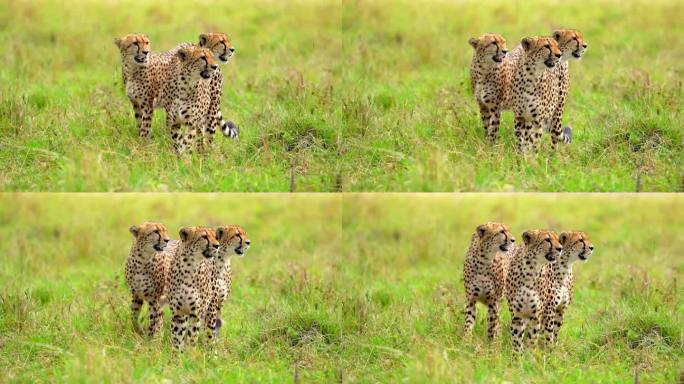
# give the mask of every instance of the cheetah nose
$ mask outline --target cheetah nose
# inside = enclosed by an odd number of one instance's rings
[[[562,54],[560,53],[558,53],[554,55],[558,58],[561,58]]]
[[[149,53],[149,51],[143,51],[141,52],[145,55],[148,55]]]
[[[595,246],[591,245],[588,247],[592,252],[594,248],[594,247]]]
[[[218,249],[219,248],[219,244],[215,244],[214,243],[213,248]]]
[[[246,240],[245,243],[248,247],[250,244],[250,240]]]
[[[218,67],[218,65],[214,64],[215,65],[211,65],[212,70],[216,70]]]
[[[563,248],[561,247],[556,247],[555,250],[559,252],[561,252]]]
[[[515,238],[511,238],[510,240],[513,244],[515,242]]]
[[[230,52],[235,52],[235,48],[231,47],[230,49],[229,47]]]
[[[507,54],[508,52],[508,50],[502,50],[503,55],[504,54]]]
[[[582,48],[587,48],[588,47],[588,43],[587,45],[586,43],[582,45],[584,47]]]

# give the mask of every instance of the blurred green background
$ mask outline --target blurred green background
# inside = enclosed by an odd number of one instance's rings
[[[189,2],[185,1],[139,0],[110,1],[0,0],[0,42],[7,48],[0,75],[0,189],[18,191],[236,191],[331,191],[337,189],[337,125],[333,96],[338,91],[341,44],[339,2],[321,0],[293,1],[258,0]],[[226,32],[231,38],[237,53],[229,63],[221,66],[224,78],[222,109],[224,117],[240,126],[240,142],[217,137],[214,147],[207,155],[179,160],[174,152],[163,111],[156,111],[152,126],[152,140],[140,140],[131,106],[125,94],[121,78],[120,54],[112,39],[130,33],[146,33],[150,36],[153,51],[169,50],[181,42],[197,42],[199,34],[208,31]]]
[[[636,371],[643,382],[676,382],[684,377],[684,291],[681,286],[684,279],[684,197],[679,195],[493,194],[407,194],[366,194],[346,197],[343,204],[344,252],[348,257],[347,276],[354,290],[362,292],[349,307],[358,317],[346,334],[359,348],[353,356],[364,375],[385,382],[479,382],[572,383],[583,382],[620,383],[633,382]],[[463,341],[463,311],[464,307],[463,262],[471,236],[477,225],[488,221],[499,221],[509,224],[518,242],[526,229],[585,230],[597,248],[588,262],[575,264],[575,301],[566,313],[558,344],[554,349],[526,351],[518,358],[511,357],[508,308],[502,310],[502,339],[490,345],[486,338],[486,307],[479,306],[473,341]]]
[[[235,194],[225,195],[167,194],[1,194],[0,199],[0,256],[0,382],[110,382],[171,381],[328,382],[616,382],[632,382],[636,371],[644,382],[676,382],[684,372],[684,297],[683,293],[684,197],[677,195],[524,195],[502,194],[469,195],[343,194],[333,195]],[[508,309],[503,309],[503,335],[495,344],[485,340],[485,311],[480,307],[473,340],[463,341],[463,260],[470,236],[478,224],[491,220],[507,222],[518,239],[524,230],[534,228],[587,230],[597,250],[587,263],[576,264],[576,299],[568,313],[556,348],[529,350],[516,359],[510,352]],[[162,221],[175,239],[181,225],[237,223],[245,227],[253,244],[246,257],[234,260],[234,292],[225,305],[223,334],[213,349],[201,344],[179,356],[171,353],[167,314],[161,338],[148,343],[130,329],[129,296],[123,276],[123,263],[133,241],[127,227],[146,220]]]
[[[541,191],[558,192],[581,191],[636,191],[638,178],[641,191],[684,191],[684,97],[681,78],[684,71],[684,45],[672,42],[684,40],[684,2],[676,0],[524,1],[489,0],[473,1],[344,0],[343,12],[344,63],[341,81],[345,89],[341,94],[344,122],[341,165],[347,191],[508,191]],[[574,28],[582,31],[589,48],[581,61],[570,63],[571,86],[563,122],[573,127],[573,143],[554,154],[550,149],[550,139],[545,134],[539,154],[524,159],[515,151],[512,112],[503,113],[498,144],[493,147],[486,141],[475,100],[470,89],[469,68],[473,51],[467,39],[487,33],[501,33],[511,51],[524,36],[549,35],[555,28]]]

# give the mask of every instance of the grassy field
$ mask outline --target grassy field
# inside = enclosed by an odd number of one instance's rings
[[[680,196],[659,196],[519,195],[360,195],[345,199],[343,207],[344,248],[350,291],[355,293],[346,310],[356,316],[347,330],[347,336],[359,350],[350,357],[359,365],[357,378],[386,382],[483,382],[566,383],[589,382],[624,383],[633,382],[636,370],[642,383],[681,382],[684,378],[684,296],[681,285],[684,278],[683,237],[678,235],[684,228],[684,199]],[[518,358],[511,357],[508,309],[503,310],[503,336],[499,343],[489,344],[486,339],[486,312],[479,306],[474,336],[471,342],[463,340],[464,289],[462,274],[464,257],[470,237],[477,225],[490,220],[507,222],[518,239],[523,231],[534,228],[583,229],[589,233],[596,248],[589,261],[575,266],[576,280],[575,301],[567,313],[558,346],[552,350],[527,351]]]
[[[263,0],[189,3],[181,1],[126,1],[108,2],[76,0],[65,6],[63,2],[52,0],[24,1],[0,0],[0,41],[8,50],[0,72],[0,187],[4,190],[33,191],[282,191],[337,190],[337,129],[333,94],[338,91],[340,40],[340,7],[336,2],[320,1],[288,2]],[[195,42],[203,31],[224,31],[232,37],[238,55],[222,69],[225,83],[222,110],[227,119],[235,121],[241,128],[241,140],[237,143],[219,137],[213,150],[206,155],[179,160],[173,150],[163,111],[157,111],[153,120],[152,139],[146,142],[139,139],[132,109],[123,89],[120,66],[120,54],[112,38],[133,32],[149,34],[153,50],[168,50],[180,42]]]
[[[684,46],[671,44],[671,39],[684,40],[684,4],[680,1],[524,1],[344,1],[343,16],[344,57],[342,106],[344,119],[342,169],[347,191],[636,191],[638,177],[641,191],[676,191],[684,189],[683,91],[681,78],[684,71]],[[550,150],[550,140],[544,136],[544,149],[537,155],[524,160],[515,152],[511,112],[504,112],[499,143],[493,148],[486,142],[469,84],[469,65],[473,50],[467,43],[468,38],[488,32],[500,33],[506,38],[510,50],[526,35],[549,35],[557,27],[581,29],[590,47],[582,61],[571,63],[571,89],[564,120],[574,128],[574,143],[554,155]]]
[[[501,0],[483,2],[310,0],[291,2],[261,0],[193,3],[160,0],[103,2],[76,0],[67,5],[55,0],[0,0],[0,41],[8,52],[0,70],[0,190],[24,191],[558,191],[636,191],[678,191],[684,189],[684,157],[682,85],[684,46],[672,42],[684,39],[684,5],[675,1],[602,1],[600,7],[589,1],[512,3]],[[471,50],[466,39],[491,30],[504,35],[512,48],[523,35],[546,34],[557,26],[575,27],[583,31],[591,47],[582,62],[571,65],[572,87],[565,120],[574,127],[574,143],[553,155],[546,146],[538,155],[522,158],[513,150],[510,112],[504,115],[501,140],[493,149],[486,143],[467,80]],[[162,111],[156,112],[151,141],[141,141],[121,83],[119,55],[112,38],[131,32],[148,32],[155,50],[168,50],[180,41],[195,41],[200,31],[223,30],[233,37],[238,56],[222,70],[227,81],[221,106],[225,116],[240,125],[242,137],[238,144],[221,139],[208,155],[180,159],[174,154]]]
[[[0,382],[159,382],[165,378],[181,382],[215,381],[244,381],[281,382],[292,379],[295,365],[301,365],[301,379],[333,376],[340,349],[341,315],[333,299],[343,289],[335,283],[332,261],[340,255],[340,216],[341,200],[339,196],[173,195],[32,195],[0,196],[0,227],[6,236],[0,247],[0,356]],[[180,356],[172,356],[167,314],[162,338],[149,343],[134,333],[130,325],[129,298],[123,275],[123,263],[133,241],[127,227],[145,220],[157,220],[165,223],[174,239],[182,225],[238,223],[245,227],[253,246],[244,258],[234,259],[234,292],[225,309],[223,333],[213,353],[200,347]]]
[[[0,256],[0,382],[159,382],[165,379],[187,382],[503,382],[631,382],[636,371],[643,382],[675,382],[684,375],[684,300],[681,287],[684,275],[684,259],[680,257],[684,241],[684,199],[678,195],[644,196],[384,195],[98,195],[0,194]],[[509,222],[516,235],[532,227],[580,228],[590,232],[597,250],[588,263],[576,266],[577,280],[576,301],[567,315],[556,350],[530,351],[515,359],[511,354],[506,330],[500,343],[489,344],[485,338],[483,312],[479,311],[475,335],[469,343],[462,339],[463,305],[462,262],[472,228],[488,219]],[[234,292],[225,309],[223,333],[213,350],[203,344],[180,355],[171,353],[167,317],[161,338],[148,343],[132,331],[129,320],[129,298],[123,277],[123,263],[132,239],[127,226],[147,220],[162,220],[174,234],[180,226],[194,224],[241,223],[247,230],[253,245],[245,258],[235,260]],[[509,321],[508,311],[503,309],[504,325]]]

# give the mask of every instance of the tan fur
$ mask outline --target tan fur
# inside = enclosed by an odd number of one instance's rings
[[[552,146],[555,149],[558,143],[563,142],[568,143],[570,138],[564,136],[562,125],[562,118],[566,101],[568,96],[570,80],[569,75],[569,61],[576,60],[580,60],[588,47],[588,45],[584,40],[582,33],[576,30],[570,29],[560,29],[553,32],[552,36],[557,42],[562,55],[559,65],[552,69],[552,75],[547,80],[551,82],[550,86],[558,91],[558,99],[556,107],[553,111],[552,122],[547,128],[551,134]]]
[[[194,345],[196,341],[200,327],[200,320],[205,318],[211,295],[211,284],[210,286],[212,260],[219,246],[214,229],[205,227],[183,227],[179,232],[181,240],[171,242],[165,252],[172,260],[168,275],[168,300],[172,313],[172,322],[171,326],[173,347],[177,349],[182,349],[186,341]]]
[[[511,93],[510,106],[515,114],[515,133],[518,149],[523,152],[530,150],[536,150],[544,128],[549,126],[558,102],[559,94],[553,85],[553,81],[549,80],[553,75],[552,69],[558,65],[561,53],[557,43],[552,37],[526,37],[521,42],[504,60],[505,69],[512,70]]]
[[[196,132],[204,132],[212,120],[207,117],[210,105],[209,80],[218,66],[211,51],[197,46],[189,46],[167,52],[149,52],[150,42],[146,36],[132,34],[120,39],[115,39],[115,43],[120,49],[122,61],[122,72],[126,93],[133,106],[141,137],[149,137],[153,112],[154,108],[165,108],[167,113],[167,123],[176,149],[179,153],[190,152]],[[180,127],[186,123],[190,128],[185,136],[181,135]]]
[[[216,232],[220,247],[212,263],[211,274],[211,297],[205,321],[209,339],[218,337],[220,328],[223,322],[221,318],[221,310],[226,297],[230,294],[232,286],[232,276],[231,257],[235,254],[242,258],[250,246],[250,241],[246,233],[242,227],[235,225],[225,225],[217,228]]]
[[[487,305],[489,312],[488,338],[492,339],[498,336],[500,332],[499,319],[499,312],[506,276],[505,252],[511,247],[515,240],[506,224],[488,222],[477,227],[475,232],[472,236],[470,245],[464,263],[464,278],[466,297],[465,320],[465,334],[471,334],[475,323],[477,302]]]
[[[563,250],[558,260],[553,263],[546,264],[542,267],[540,279],[540,294],[542,302],[541,317],[541,324],[546,334],[546,341],[552,344],[556,340],[563,321],[564,312],[571,303],[573,297],[574,277],[572,267],[576,260],[586,261],[593,252],[594,246],[585,232],[575,231],[562,233],[559,237]]]
[[[136,332],[141,333],[139,318],[140,311],[144,302],[148,302],[149,312],[149,323],[147,335],[153,337],[162,325],[163,315],[163,306],[167,292],[166,281],[170,259],[159,253],[166,247],[169,239],[165,225],[158,223],[146,222],[138,226],[132,226],[128,229],[135,237],[128,257],[125,263],[125,278],[132,296],[131,306],[133,327]]]
[[[555,261],[559,257],[562,247],[555,232],[546,230],[533,230],[523,233],[524,244],[510,250],[506,256],[509,263],[505,286],[505,293],[512,319],[511,326],[511,334],[513,351],[521,351],[524,333],[527,329],[527,340],[529,344],[534,342],[539,331],[541,308],[542,304],[539,289],[541,269],[544,264]]]
[[[510,90],[511,72],[503,63],[507,52],[505,39],[497,34],[486,34],[476,38],[470,38],[469,43],[474,49],[470,70],[471,88],[479,107],[481,118],[486,135],[491,142],[495,142],[498,137],[500,118],[501,112],[507,108]]]
[[[209,123],[207,125],[205,132],[202,133],[202,140],[197,144],[209,147],[212,143],[218,125],[225,137],[237,139],[239,134],[235,126],[230,126],[223,118],[220,108],[223,84],[223,77],[220,69],[216,69],[213,74],[210,81],[210,106],[208,112]],[[202,33],[199,37],[199,46],[209,49],[213,52],[216,61],[223,63],[228,63],[229,59],[235,54],[235,49],[231,42],[230,38],[224,33]],[[177,45],[176,49],[190,46],[189,42]]]

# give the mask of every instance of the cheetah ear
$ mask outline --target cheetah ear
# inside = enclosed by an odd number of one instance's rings
[[[558,42],[560,42],[561,36],[560,32],[557,30],[555,31],[554,31],[552,35],[554,39]]]
[[[483,223],[482,225],[479,225],[476,230],[480,238],[482,238],[484,235],[486,231],[486,227]]]
[[[533,39],[529,37],[526,37],[521,40],[521,44],[525,51],[528,51],[532,45]]]
[[[187,241],[188,238],[190,234],[190,232],[189,228],[185,227],[184,227],[180,229],[179,234],[181,241]]]
[[[565,232],[564,232],[560,234],[559,239],[560,244],[564,246],[569,237],[569,234]]]
[[[470,38],[468,41],[469,44],[475,49],[477,49],[479,40],[475,38]]]
[[[185,61],[189,54],[189,53],[186,48],[182,48],[177,51],[176,56],[180,58],[181,61]]]
[[[133,237],[137,237],[139,233],[140,229],[138,226],[134,225],[133,225],[129,227],[129,232],[130,232],[135,236]]]
[[[223,227],[217,227],[215,231],[217,239],[220,239],[223,235],[224,231]]]
[[[532,238],[532,233],[531,231],[527,231],[522,234],[524,242],[526,245],[529,244]]]
[[[203,33],[199,35],[199,46],[204,47],[206,45],[207,41],[207,35],[204,33]]]
[[[113,39],[114,43],[117,47],[121,48],[122,39],[118,37],[117,37]]]

